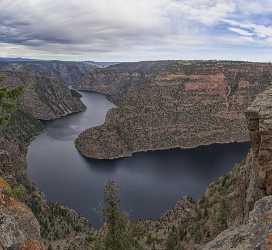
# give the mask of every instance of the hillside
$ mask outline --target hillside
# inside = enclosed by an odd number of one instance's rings
[[[1,61],[0,59],[0,71],[10,71],[19,73],[26,74],[26,73],[38,76],[42,76],[46,75],[48,77],[52,77],[60,81],[61,81],[67,85],[72,85],[81,80],[85,75],[93,70],[98,67],[96,64],[87,62],[51,61],[26,60],[15,60]]]
[[[75,212],[61,205],[48,202],[43,195],[27,177],[27,164],[26,160],[27,148],[34,137],[40,133],[44,127],[43,120],[51,120],[82,111],[86,108],[80,100],[80,95],[74,91],[67,88],[62,82],[46,75],[35,75],[25,72],[1,71],[1,77],[0,88],[9,87],[11,88],[21,86],[23,87],[23,94],[18,98],[17,105],[17,111],[13,113],[8,125],[0,129],[0,175],[10,186],[8,193],[10,194],[12,189],[16,190],[19,187],[23,187],[24,192],[19,198],[18,202],[6,196],[7,191],[0,188],[0,215],[4,222],[0,227],[0,247],[16,249],[47,249],[39,242],[43,241],[46,247],[53,242],[63,240],[67,246],[71,242],[81,242],[81,238],[86,238],[91,230],[89,223]]]
[[[130,156],[136,152],[176,148],[190,148],[208,144],[217,143],[240,142],[249,140],[244,112],[256,95],[272,84],[272,65],[259,63],[212,61],[162,61],[156,62],[124,63],[111,66],[105,69],[96,69],[80,82],[77,87],[79,89],[93,91],[104,94],[119,107],[107,113],[106,121],[104,125],[84,131],[78,138],[75,143],[81,154],[87,157],[99,159],[110,159]]]

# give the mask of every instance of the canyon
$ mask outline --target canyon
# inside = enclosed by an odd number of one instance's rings
[[[45,249],[55,241],[59,242],[63,241],[62,245],[76,244],[76,242],[81,242],[92,230],[87,220],[81,217],[74,211],[59,204],[51,203],[46,200],[44,196],[28,178],[26,170],[27,169],[26,156],[28,146],[35,136],[42,132],[44,125],[44,121],[52,120],[83,111],[86,108],[80,100],[80,96],[77,92],[66,87],[64,83],[59,79],[53,77],[48,73],[39,73],[13,70],[13,63],[10,65],[6,64],[5,69],[1,68],[0,73],[1,77],[0,84],[0,88],[7,88],[23,87],[23,94],[17,99],[17,111],[13,113],[8,125],[0,129],[0,174],[4,181],[8,183],[8,188],[0,188],[0,211],[2,222],[0,229],[0,248],[7,249]],[[22,196],[18,198],[14,196],[12,191],[22,186],[24,191]],[[7,193],[6,189],[11,190]]]
[[[72,85],[78,89],[98,92],[104,94],[119,107],[108,112],[104,125],[84,131],[76,141],[77,148],[84,156],[101,159],[109,159],[128,156],[135,152],[180,147],[193,147],[203,144],[220,143],[251,140],[251,149],[245,159],[234,166],[232,170],[209,185],[206,192],[196,201],[187,196],[177,201],[176,206],[168,211],[157,220],[147,220],[131,223],[141,229],[140,243],[144,249],[165,249],[170,235],[174,236],[179,249],[238,249],[249,250],[257,248],[270,249],[272,244],[271,229],[272,197],[271,178],[271,144],[272,90],[271,86],[272,74],[272,64],[239,62],[191,61],[162,61],[118,64],[101,69],[92,69]],[[0,226],[0,248],[27,249],[44,249],[48,246],[52,249],[95,249],[95,239],[103,237],[103,231],[94,230],[87,220],[83,218],[74,211],[59,204],[48,202],[43,195],[26,176],[26,155],[28,146],[35,136],[41,132],[44,126],[43,121],[56,119],[85,110],[77,92],[67,88],[62,80],[49,74],[19,71],[5,68],[1,73],[1,87],[24,86],[24,93],[18,100],[17,110],[12,116],[8,126],[0,130],[0,214],[2,219]],[[21,184],[26,188],[22,197],[16,197],[6,190],[16,190]]]
[[[98,159],[111,159],[130,156],[136,152],[159,150],[175,148],[189,148],[216,143],[241,142],[249,140],[244,112],[256,95],[272,84],[272,65],[259,63],[212,61],[156,61],[154,62],[124,63],[111,66],[104,69],[96,69],[88,74],[75,87],[81,90],[88,90],[104,94],[118,107],[108,112],[105,123],[101,126],[86,130],[76,139],[75,144],[80,153],[86,157]]]

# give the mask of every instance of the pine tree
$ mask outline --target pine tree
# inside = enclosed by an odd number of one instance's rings
[[[97,243],[96,249],[115,250],[138,250],[142,249],[137,241],[133,235],[133,231],[130,226],[127,216],[121,212],[120,206],[119,191],[117,185],[113,181],[109,181],[105,186],[104,193],[104,205],[103,214],[104,220],[107,230],[105,238],[102,242]]]
[[[183,248],[180,244],[179,240],[178,231],[176,227],[174,226],[173,226],[168,236],[166,244],[166,250],[183,250]]]

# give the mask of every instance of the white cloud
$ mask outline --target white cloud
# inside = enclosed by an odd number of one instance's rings
[[[238,34],[242,36],[253,36],[253,33],[250,32],[246,30],[238,28],[233,27],[229,27],[229,30]]]
[[[240,28],[236,28],[234,29],[238,29],[246,31],[246,30],[250,33],[254,33],[257,37],[265,39],[266,38],[271,38],[272,36],[272,25],[267,25],[269,26],[262,25],[246,22],[237,21],[231,20],[225,20],[223,21],[231,25]]]
[[[11,48],[18,48],[17,53],[27,53],[23,56],[35,55],[52,56],[79,58],[85,56],[100,58],[105,58],[115,56],[132,53],[136,58],[139,54],[155,52],[166,54],[168,50],[170,55],[174,51],[181,51],[185,48],[193,50],[199,46],[206,47],[211,47],[221,42],[223,46],[235,40],[245,44],[260,43],[255,39],[264,39],[266,45],[271,46],[268,42],[272,35],[272,28],[267,24],[258,24],[251,16],[255,15],[272,14],[272,0],[266,0],[155,0],[43,0],[0,0],[0,47],[3,53],[10,53]],[[221,28],[226,30],[220,34],[220,40],[215,29],[222,24],[228,25]],[[231,37],[228,32],[232,33]]]

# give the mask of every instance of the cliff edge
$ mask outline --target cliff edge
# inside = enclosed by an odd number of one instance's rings
[[[164,249],[169,239],[169,235],[176,236],[176,245],[183,249],[214,249],[218,250],[239,249],[247,250],[256,249],[266,250],[272,248],[271,226],[272,198],[271,180],[272,176],[271,152],[272,148],[272,119],[272,89],[270,88],[257,96],[250,106],[246,111],[246,119],[251,141],[251,148],[246,158],[240,163],[236,164],[230,172],[219,178],[208,186],[207,190],[197,202],[189,198],[184,198],[177,202],[176,206],[170,210],[158,221],[151,221],[145,222],[146,232],[151,232],[155,240],[160,243],[156,245],[157,249]]]

